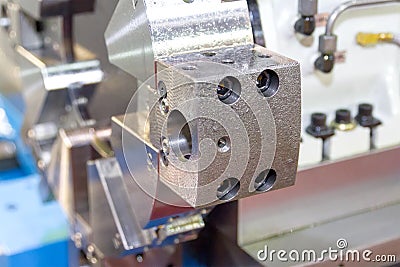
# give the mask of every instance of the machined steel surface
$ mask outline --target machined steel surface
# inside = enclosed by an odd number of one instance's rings
[[[171,150],[177,147],[171,141],[174,137],[174,130],[169,125],[174,123],[173,110],[182,112],[193,133],[191,154],[195,160],[194,164],[171,164],[161,167],[161,176],[167,184],[193,206],[202,206],[214,202],[221,203],[215,193],[219,184],[230,177],[240,180],[240,190],[235,198],[241,198],[260,193],[254,189],[255,178],[266,169],[273,169],[279,174],[273,189],[289,186],[294,183],[298,153],[297,148],[298,132],[300,125],[298,114],[300,114],[300,78],[297,63],[272,53],[260,47],[244,46],[231,49],[214,50],[217,56],[206,59],[200,54],[188,54],[170,58],[158,64],[159,73],[157,78],[165,82],[167,88],[172,88],[167,97],[171,112],[167,116],[157,109],[155,114],[157,122],[150,125],[150,139],[158,147],[157,137],[166,136],[170,141]],[[240,97],[235,103],[228,105],[220,102],[216,96],[216,86],[227,77],[236,77],[241,85]],[[258,76],[267,69],[275,71],[280,79],[279,89],[275,95],[268,98],[259,93],[255,82]],[[225,153],[219,149],[215,155],[212,143],[216,144],[223,136],[228,136],[230,141],[230,150]],[[179,155],[175,150],[170,153],[169,160],[174,163]],[[186,70],[187,62],[194,62],[195,70]],[[226,66],[217,63],[233,59],[233,63]],[[270,58],[259,57],[257,53],[268,54]],[[167,118],[167,125],[160,124]],[[211,144],[206,143],[208,138],[212,140]]]
[[[128,114],[124,117],[117,117],[113,118],[112,135],[111,141],[119,167],[123,176],[123,180],[128,193],[129,202],[141,227],[146,227],[151,220],[157,219],[190,211],[190,207],[185,207],[185,201],[166,187],[161,181],[157,172],[154,172],[153,166],[158,166],[161,164],[160,151],[152,145],[147,134],[144,130],[146,122],[145,117],[140,114],[135,113]],[[134,176],[131,171],[133,167]],[[123,140],[120,136],[125,136]],[[123,146],[128,144],[128,148]]]
[[[359,8],[370,6],[377,6],[387,4],[400,3],[400,1],[398,0],[353,0],[344,3],[338,6],[330,15],[326,25],[325,35],[333,35],[333,30],[336,22],[340,15],[344,12],[350,9]]]
[[[54,143],[51,153],[51,160],[46,173],[47,177],[47,182],[56,198],[64,210],[73,225],[76,220],[76,215],[87,221],[89,215],[88,184],[86,168],[87,161],[94,160],[103,156],[107,156],[107,151],[101,151],[99,143],[109,140],[111,133],[111,129],[104,129],[96,130],[87,128],[77,130],[67,131],[63,129],[59,132],[57,139]]]
[[[156,218],[152,223],[149,217],[146,226],[142,226],[143,217],[138,217],[142,215],[137,208],[148,209],[145,200],[141,200],[142,207],[134,206],[131,200],[132,192],[127,189],[133,189],[131,185],[126,186],[126,180],[116,158],[109,158],[95,161],[88,164],[89,182],[89,196],[90,218],[91,233],[88,237],[95,247],[98,260],[110,260],[131,254],[136,254],[141,253],[149,248],[170,245],[195,239],[198,233],[204,226],[203,216],[207,215],[208,211],[187,211],[181,210],[173,214],[164,215],[164,218]],[[139,193],[139,187],[135,194]]]
[[[70,48],[67,44],[65,24],[61,18],[50,18],[37,21],[23,8],[33,8],[34,4],[51,6],[62,3],[58,1],[22,1],[21,3],[9,2],[4,7],[10,22],[9,27],[0,27],[1,43],[1,55],[8,58],[7,65],[12,71],[2,72],[2,86],[6,86],[6,97],[13,98],[20,97],[24,102],[27,112],[22,134],[25,138],[29,130],[33,129],[36,124],[51,123],[64,128],[73,128],[79,119],[67,118],[71,112],[67,110],[72,107],[72,111],[76,110],[75,99],[70,99],[69,91],[74,91],[74,96],[78,96],[81,103],[88,102],[95,86],[103,79],[103,73],[100,67],[100,63],[90,51],[76,44],[71,44],[74,48],[75,61],[69,61]],[[68,90],[72,86],[74,90]],[[75,90],[77,86],[81,90]]]
[[[145,0],[134,1],[126,0],[120,0],[116,8],[105,35],[110,61],[114,64],[142,81],[146,80],[156,73],[154,64],[155,60],[167,57],[173,54],[197,51],[209,48],[213,49],[254,43],[253,39],[250,20],[246,1],[219,1],[207,0],[193,1],[171,0],[159,0],[155,1]]]

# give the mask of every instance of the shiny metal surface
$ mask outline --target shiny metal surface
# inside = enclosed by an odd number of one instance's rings
[[[88,185],[86,167],[87,162],[101,157],[94,148],[97,140],[107,141],[110,137],[111,133],[111,129],[103,129],[96,131],[93,129],[81,129],[69,131],[60,130],[57,140],[54,143],[51,153],[51,160],[46,173],[47,177],[47,182],[56,198],[68,216],[73,225],[78,215],[88,223],[89,204],[88,193]]]
[[[336,22],[339,16],[344,12],[350,9],[359,8],[370,6],[377,6],[381,5],[386,4],[400,3],[400,1],[398,0],[353,0],[344,3],[338,6],[330,15],[327,22],[326,26],[325,35],[333,35],[333,30]]]
[[[93,87],[101,81],[103,77],[103,73],[97,60],[84,60],[69,64],[49,64],[40,60],[42,58],[18,46],[16,56],[20,65],[21,77],[21,94],[26,104],[26,109],[29,110],[25,118],[23,133],[26,135],[29,130],[36,124],[51,122],[55,122],[58,127],[73,128],[73,122],[60,120],[60,117],[68,115],[68,95],[67,91],[70,86],[78,83],[82,89],[80,93],[84,98],[86,89],[86,98],[92,94]],[[83,58],[89,56],[84,52]],[[80,54],[78,53],[78,59]]]
[[[92,119],[94,119],[99,127],[108,127],[111,123],[111,116],[123,115],[129,103],[129,102],[137,88],[137,83],[135,78],[110,63],[108,57],[104,36],[104,32],[107,27],[109,21],[117,4],[118,0],[97,0],[95,4],[95,8],[94,12],[74,17],[74,39],[76,43],[83,47],[89,48],[90,50],[101,63],[101,68],[105,74],[101,83],[96,86],[96,89],[88,103],[88,111]]]
[[[251,27],[246,1],[222,1],[204,0],[188,2],[177,0],[159,0],[155,1],[145,0],[136,1],[122,0],[118,3],[105,35],[110,61],[114,64],[142,81],[146,80],[155,74],[154,62],[158,59],[179,53],[193,52],[208,48],[212,49],[253,43]]]
[[[127,191],[131,186],[126,187],[124,175],[115,158],[96,160],[88,165],[89,179],[90,224],[92,229],[89,239],[96,245],[96,252],[99,261],[103,260],[107,261],[131,254],[140,253],[149,248],[170,245],[195,239],[198,233],[204,226],[203,218],[208,212],[195,211],[182,214],[176,213],[175,216],[167,216],[153,225],[149,224],[147,227],[143,227],[140,220],[144,218],[139,218],[138,206],[133,206],[131,201],[132,193]],[[142,206],[141,210],[148,207]]]
[[[318,0],[299,0],[298,3],[298,11],[300,15],[305,16],[313,16],[317,14],[318,10]]]
[[[146,121],[144,117],[139,114],[129,114],[124,117],[117,117],[113,118],[113,129],[111,142],[122,173],[125,186],[128,190],[129,200],[130,204],[141,227],[146,227],[151,220],[165,217],[191,211],[191,209],[186,207],[184,201],[165,186],[160,180],[159,176],[154,173],[151,166],[158,166],[161,159],[159,157],[159,150],[154,147],[143,130]],[[128,166],[130,162],[134,162],[136,177],[144,178],[143,183],[139,183],[133,177]],[[126,135],[124,142],[129,143],[131,147],[136,149],[125,150],[123,146],[122,135]],[[145,146],[146,156],[143,156],[143,146]],[[133,123],[127,124],[123,122],[128,120]]]

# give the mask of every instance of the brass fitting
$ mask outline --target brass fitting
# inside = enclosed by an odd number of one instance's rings
[[[362,32],[357,34],[356,39],[358,44],[365,47],[366,46],[374,46],[380,42],[393,42],[394,40],[394,34],[390,33],[362,33]]]

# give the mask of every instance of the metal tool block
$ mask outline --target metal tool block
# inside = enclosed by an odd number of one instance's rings
[[[158,177],[171,190],[185,201],[189,207],[200,208],[250,196],[264,192],[289,186],[294,184],[297,165],[300,136],[300,111],[301,107],[300,72],[298,63],[257,46],[247,45],[178,55],[158,61],[156,65],[157,73],[155,77],[144,83],[137,93],[142,102],[146,101],[145,110],[137,110],[137,101],[132,99],[132,107],[128,107],[128,114],[121,123],[126,130],[121,133],[113,132],[112,143],[118,142],[123,149],[123,157],[119,157],[120,164],[127,164],[135,182],[144,187],[152,179],[138,171],[138,160],[125,158],[135,151],[142,151],[143,162],[148,158],[144,144],[129,142],[131,136],[139,136],[157,151],[159,160],[153,165],[153,176]],[[142,128],[138,130],[137,121],[129,113],[144,112]],[[147,92],[147,99],[141,97]]]

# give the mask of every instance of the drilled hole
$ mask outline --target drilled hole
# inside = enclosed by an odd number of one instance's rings
[[[167,98],[160,98],[159,101],[159,106],[161,111],[164,115],[168,114],[169,110],[169,104]]]
[[[184,116],[181,112],[177,110],[173,110],[168,117],[167,124],[167,130],[170,149],[174,152],[176,156],[182,160],[189,160],[192,155],[192,136],[189,124]]]
[[[164,151],[160,151],[160,157],[161,161],[164,166],[168,166],[168,161],[166,153]]]
[[[219,139],[217,143],[218,149],[219,152],[224,153],[229,151],[230,149],[230,145],[231,145],[229,137],[223,137]]]
[[[157,87],[159,96],[165,98],[167,97],[167,88],[164,82],[162,81],[159,82]]]
[[[217,190],[217,198],[220,200],[227,201],[232,199],[237,196],[238,193],[240,188],[240,182],[238,179],[234,178],[228,178],[221,183]]]
[[[219,100],[226,104],[232,104],[236,102],[240,98],[241,92],[241,85],[238,79],[234,77],[230,76],[228,76],[223,79],[220,82],[217,89],[217,92]]]
[[[276,171],[272,169],[270,169],[262,172],[261,172],[255,180],[254,185],[255,190],[259,192],[265,192],[271,190],[274,185],[276,181],[277,177]]]
[[[258,76],[257,81],[257,86],[262,94],[266,97],[271,97],[275,95],[278,91],[279,87],[279,78],[277,74],[272,70],[265,70]]]

